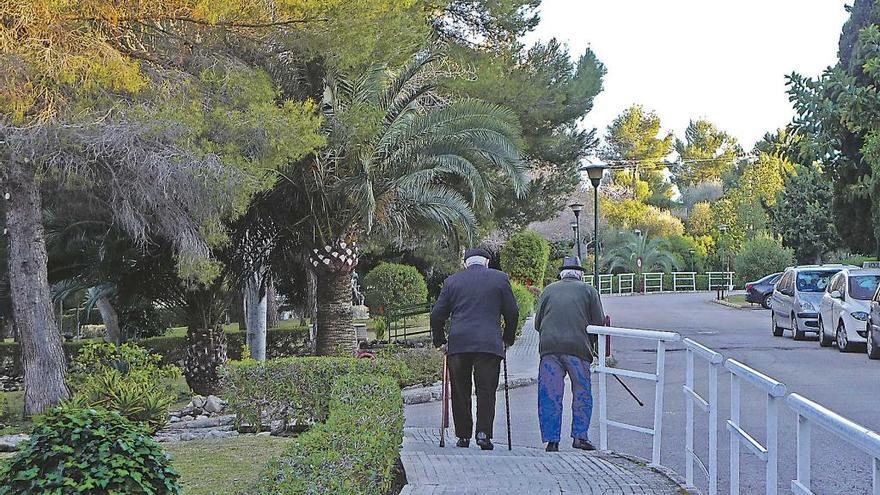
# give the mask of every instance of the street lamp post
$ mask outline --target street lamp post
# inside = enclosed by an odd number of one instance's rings
[[[594,275],[594,280],[598,288],[599,272],[599,242],[598,219],[599,204],[598,203],[598,191],[604,172],[607,166],[599,164],[597,165],[590,165],[581,169],[586,171],[589,178],[594,189],[594,229],[593,233]]]
[[[579,230],[579,216],[583,208],[583,204],[576,202],[569,205],[575,216],[574,229],[575,227],[575,237],[577,253],[579,263],[582,263],[581,240]]]

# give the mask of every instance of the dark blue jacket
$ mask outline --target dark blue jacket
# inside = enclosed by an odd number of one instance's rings
[[[515,339],[519,313],[518,307],[512,291],[509,278],[505,273],[479,265],[472,266],[449,277],[445,281],[438,299],[431,313],[431,326],[434,346],[440,346],[447,342],[445,331],[446,320],[451,317],[447,354],[453,354],[471,352],[489,353],[504,357],[504,344],[512,345]],[[502,317],[504,322],[503,335],[501,325]]]

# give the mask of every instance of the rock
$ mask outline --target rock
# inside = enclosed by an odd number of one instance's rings
[[[208,413],[216,414],[221,412],[224,408],[223,402],[217,397],[213,395],[209,395],[206,400],[204,407],[204,411]]]
[[[182,420],[180,417],[176,416],[171,416],[169,419],[169,423],[171,423],[172,424],[181,422]]]
[[[203,396],[199,395],[195,395],[192,399],[191,403],[194,408],[203,408],[206,402],[206,398]]]
[[[15,452],[19,450],[19,445],[30,438],[28,434],[17,434],[13,435],[4,436],[0,437],[0,452]]]

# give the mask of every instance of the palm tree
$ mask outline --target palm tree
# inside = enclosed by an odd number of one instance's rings
[[[492,188],[485,177],[493,169],[509,176],[518,192],[525,188],[524,168],[518,153],[519,131],[515,116],[508,110],[481,101],[469,99],[448,101],[436,91],[437,82],[450,75],[443,63],[443,54],[432,47],[416,55],[408,64],[395,73],[379,65],[354,80],[345,74],[328,74],[322,103],[327,146],[319,153],[292,166],[284,174],[288,180],[282,185],[291,203],[285,222],[301,233],[300,244],[308,250],[309,262],[317,277],[317,352],[324,355],[352,350],[356,343],[351,323],[351,274],[359,260],[357,241],[365,235],[375,233],[398,239],[428,225],[440,225],[448,234],[470,236],[475,228],[474,203],[491,206]]]
[[[678,267],[678,260],[666,249],[665,241],[661,238],[649,239],[647,233],[642,235],[626,232],[621,235],[621,243],[613,248],[604,256],[610,272],[619,271],[630,273],[640,274],[644,272],[661,271],[667,272]],[[637,262],[641,258],[641,268]]]

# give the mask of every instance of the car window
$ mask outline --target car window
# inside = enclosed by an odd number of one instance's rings
[[[789,271],[790,272],[785,273],[782,279],[777,285],[779,291],[784,293],[790,290],[791,283],[793,276],[793,272]]]
[[[831,278],[836,272],[813,270],[809,270],[807,271],[802,271],[797,274],[796,281],[797,290],[801,292],[807,292],[812,293],[825,291]]]
[[[768,283],[773,284],[777,283],[781,278],[783,274],[779,273],[777,274],[771,275],[770,280],[769,278]]]
[[[843,293],[842,287],[845,279],[843,273],[839,273],[835,275],[830,284],[828,285],[827,292],[840,291],[842,295]]]
[[[880,283],[880,275],[860,275],[856,276],[850,277],[849,282],[849,291],[852,298],[862,300],[870,300],[876,291],[878,286]]]

